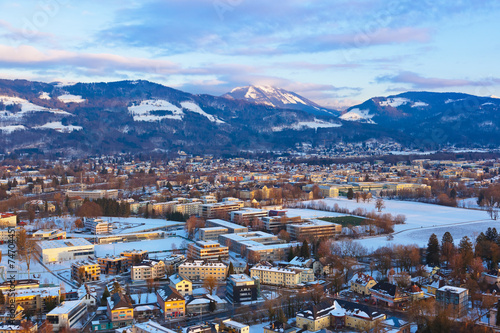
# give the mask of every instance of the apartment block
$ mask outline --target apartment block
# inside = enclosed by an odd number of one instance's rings
[[[189,260],[207,260],[211,261],[229,259],[229,251],[227,246],[221,246],[218,242],[212,241],[198,241],[195,243],[189,243],[188,248],[187,256]]]
[[[228,233],[228,229],[223,227],[207,227],[205,228],[200,228],[199,231],[199,239],[203,241],[208,241],[212,240],[213,241],[217,241],[219,235]]]
[[[250,275],[259,279],[261,284],[265,284],[281,286],[294,287],[301,283],[300,278],[300,272],[290,269],[257,264],[250,269]]]
[[[237,211],[244,207],[244,202],[239,200],[228,200],[226,201],[217,203],[203,204],[201,205],[201,209],[200,216],[204,218],[209,219],[218,217],[222,217],[226,214],[228,214],[232,211]]]
[[[290,235],[292,239],[298,240],[309,239],[325,239],[332,238],[337,235],[340,235],[342,231],[342,225],[328,222],[320,220],[311,220],[308,222],[293,224],[287,224],[286,229]]]
[[[101,270],[101,274],[117,275],[125,272],[129,270],[131,266],[130,258],[122,256],[112,256],[108,255],[105,257],[97,259]]]
[[[226,279],[227,271],[227,267],[225,264],[217,262],[207,262],[200,260],[195,260],[193,261],[185,262],[179,266],[179,274],[187,278],[192,281],[200,281],[204,279],[208,276],[214,276],[217,280],[222,281]]]
[[[248,228],[237,224],[226,221],[219,219],[210,219],[206,221],[206,227],[219,227],[226,228],[228,232],[229,233],[243,233],[248,232]]]
[[[165,277],[165,265],[163,261],[159,260],[146,260],[137,265],[132,266],[131,271],[131,278],[133,281],[153,279],[159,279]]]
[[[252,220],[256,218],[260,219],[268,216],[268,211],[266,210],[257,209],[249,208],[244,208],[246,209],[236,211],[232,211],[230,214],[232,223],[233,222],[242,225],[248,225]]]
[[[226,296],[230,302],[234,303],[238,303],[254,301],[257,299],[257,287],[255,283],[255,280],[244,274],[233,274],[228,277],[226,284]]]
[[[98,281],[100,278],[100,273],[101,271],[99,263],[92,260],[85,260],[83,261],[79,261],[72,264],[71,275],[72,279],[80,283],[92,281]]]

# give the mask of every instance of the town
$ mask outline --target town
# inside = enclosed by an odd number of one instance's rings
[[[358,157],[344,162],[325,159],[316,153],[257,157],[247,154],[243,157],[195,156],[180,152],[173,157],[119,155],[82,158],[58,158],[48,159],[3,155],[0,164],[0,332],[185,332],[189,333],[230,332],[246,333],[297,332],[500,332],[500,236],[497,231],[500,206],[500,159],[491,153],[469,159],[458,155],[392,155],[366,153],[343,154],[341,149],[336,156]],[[366,145],[355,148],[370,151]]]

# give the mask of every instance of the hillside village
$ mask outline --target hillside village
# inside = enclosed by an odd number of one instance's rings
[[[494,332],[500,330],[500,238],[497,225],[500,207],[500,160],[494,158],[472,159],[450,159],[414,158],[396,161],[383,158],[339,163],[324,163],[316,156],[285,156],[265,158],[223,158],[211,156],[192,156],[181,152],[174,159],[144,158],[122,155],[80,159],[22,159],[4,155],[0,165],[0,307],[0,332],[236,332],[240,333],[269,332]]]

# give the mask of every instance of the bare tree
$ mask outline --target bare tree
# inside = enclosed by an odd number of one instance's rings
[[[213,291],[216,290],[217,286],[217,281],[215,277],[211,275],[210,275],[206,277],[205,278],[203,281],[203,288],[204,288],[211,294],[213,294]]]
[[[379,212],[380,212],[385,208],[385,204],[383,199],[382,198],[378,198],[375,203],[375,207],[378,211]]]

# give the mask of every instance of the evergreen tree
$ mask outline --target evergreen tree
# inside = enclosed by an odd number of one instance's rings
[[[455,189],[452,189],[450,192],[450,198],[455,199],[457,195],[457,193]]]
[[[464,236],[460,241],[458,249],[458,251],[462,258],[463,264],[463,268],[465,268],[471,264],[474,257],[473,249],[473,245],[468,236]]]
[[[310,256],[310,251],[309,246],[307,240],[304,240],[302,247],[301,246],[300,256],[304,258],[309,258]]]
[[[352,200],[354,196],[354,193],[352,188],[349,188],[347,194],[347,198],[350,200]]]
[[[0,289],[0,305],[4,305],[5,303],[5,297],[2,291]]]
[[[486,232],[485,236],[488,241],[497,242],[498,238],[498,234],[496,228],[493,228],[489,227]]]
[[[107,287],[106,287],[103,293],[103,295],[101,299],[101,304],[102,306],[106,306],[107,304],[107,298],[110,297],[110,294]]]
[[[448,232],[448,231],[444,233],[442,239],[442,245],[441,243],[442,247],[444,243],[449,243],[453,244],[454,242],[454,240],[450,232]]]
[[[228,275],[234,274],[235,273],[233,263],[230,261],[228,269]]]
[[[435,266],[439,266],[440,262],[439,257],[440,259],[440,255],[439,242],[437,237],[434,233],[430,236],[427,247],[426,262],[429,265]]]

